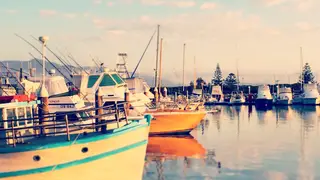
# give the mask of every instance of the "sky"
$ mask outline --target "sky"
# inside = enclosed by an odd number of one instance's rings
[[[49,36],[48,46],[53,50],[65,53],[70,52],[81,65],[94,65],[89,56],[97,57],[111,69],[115,68],[118,52],[124,52],[128,54],[128,66],[130,70],[134,69],[158,24],[160,25],[160,36],[163,40],[163,77],[180,84],[182,80],[183,44],[186,43],[185,62],[186,82],[192,80],[194,70],[196,69],[197,76],[202,76],[208,81],[211,77],[218,62],[225,76],[231,72],[235,72],[238,64],[239,73],[243,82],[268,82],[278,79],[283,83],[296,81],[300,68],[300,47],[303,47],[303,56],[304,62],[309,62],[316,75],[320,68],[319,64],[320,44],[320,1],[316,0],[80,0],[1,0],[0,13],[1,30],[0,37],[0,60],[28,60],[32,57],[27,53],[31,52],[36,55],[36,51],[14,35],[16,33],[29,40],[40,48],[40,44],[33,40],[30,35],[37,37],[43,35]],[[156,51],[156,37],[154,37],[145,55],[139,68],[139,73],[152,76],[154,74]]]

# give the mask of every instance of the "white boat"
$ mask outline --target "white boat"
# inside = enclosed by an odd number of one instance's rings
[[[255,101],[255,106],[259,108],[261,107],[262,108],[271,107],[273,102],[273,100],[272,96],[270,92],[270,89],[268,85],[260,85],[258,88],[258,92],[257,97]]]
[[[221,86],[217,85],[214,85],[212,86],[211,95],[207,102],[210,103],[222,102],[224,101],[224,97]]]
[[[124,80],[115,72],[111,71],[106,68],[104,68],[103,72],[99,72],[91,74],[82,73],[80,74],[74,74],[73,77],[73,81],[75,86],[79,88],[82,100],[83,99],[87,99],[86,103],[90,103],[90,104],[94,103],[95,99],[95,93],[99,87],[103,96],[103,101],[106,102],[111,102],[124,101],[124,93],[126,89],[126,84]]]
[[[232,105],[241,105],[245,103],[245,96],[244,96],[242,91],[240,92],[235,92],[235,91],[231,93],[231,96],[229,104]]]
[[[311,83],[313,84],[304,84],[303,87],[304,92],[302,98],[302,104],[305,105],[316,105],[320,104],[320,97],[317,87],[316,83]]]
[[[50,76],[46,76],[45,86],[48,92],[49,98],[49,109],[50,113],[64,112],[68,112],[80,110],[86,108],[85,104],[83,99],[81,99],[77,92],[72,90],[67,87],[64,77],[54,75],[56,71],[50,70]],[[35,93],[39,90],[41,83],[41,78],[30,77],[30,79],[23,79],[21,83],[24,87],[28,93],[34,92]]]
[[[102,180],[107,178],[112,179],[142,179],[150,124],[151,116],[147,116],[141,119],[120,123],[121,125],[109,131],[109,122],[115,121],[114,118],[107,121],[103,121],[99,124],[95,123],[80,126],[71,122],[68,123],[68,119],[54,119],[52,115],[46,116],[47,120],[42,124],[37,115],[34,114],[37,110],[38,101],[30,102],[17,102],[0,104],[0,108],[2,115],[0,118],[0,162],[6,165],[0,166],[0,179],[29,180],[37,180],[44,179],[48,180],[63,179],[72,179],[85,180],[89,179]],[[104,119],[103,115],[98,117]]]
[[[293,97],[291,88],[285,87],[281,87],[283,88],[279,88],[279,94],[277,98],[275,103],[278,105],[291,105],[293,100]]]

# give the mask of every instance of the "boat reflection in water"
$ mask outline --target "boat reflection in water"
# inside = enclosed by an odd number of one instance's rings
[[[190,135],[183,135],[179,136],[153,136],[149,137],[147,149],[145,168],[144,178],[149,179],[167,179],[180,179],[186,177],[186,173],[192,173],[193,175],[198,173],[202,167],[207,167],[211,165],[221,167],[220,163],[217,163],[214,158],[215,153],[207,153],[206,149],[195,139]]]

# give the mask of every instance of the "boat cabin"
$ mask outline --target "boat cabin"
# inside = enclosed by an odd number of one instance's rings
[[[99,87],[104,97],[104,101],[123,101],[124,99],[124,94],[126,86],[126,84],[124,80],[115,72],[110,71],[106,69],[104,71],[100,73],[90,74],[83,73],[81,74],[77,74],[73,75],[73,79],[74,83],[75,86],[80,88],[80,92],[89,102],[93,103],[95,100],[95,94]]]
[[[25,136],[33,134],[33,129],[31,128],[26,128],[29,127],[33,127],[33,123],[32,119],[33,115],[37,110],[37,105],[41,102],[39,101],[32,101],[30,102],[15,102],[0,104],[0,113],[1,117],[0,122],[0,129],[3,129],[18,128],[11,131],[0,131],[0,146],[2,145],[9,144],[13,144],[13,139],[7,139],[5,138],[8,137],[13,137],[13,135],[18,138],[20,136]],[[16,121],[16,120],[20,120],[21,121]],[[7,140],[5,142],[4,139],[5,139]]]

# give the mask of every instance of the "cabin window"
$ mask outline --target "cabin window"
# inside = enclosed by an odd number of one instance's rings
[[[117,84],[113,81],[113,80],[109,74],[105,74],[101,82],[100,81],[100,86],[113,86]]]
[[[97,75],[91,75],[93,76],[89,76],[89,78],[87,88],[92,88],[99,78],[101,76]]]
[[[113,79],[119,84],[120,84],[124,83],[123,79],[118,75],[116,74],[112,74]]]
[[[26,116],[28,120],[27,119],[27,124],[32,124],[32,108],[30,107],[26,107]]]
[[[17,119],[15,113],[15,109],[7,109],[7,120],[16,120]],[[11,128],[12,122],[8,122],[8,128]],[[16,125],[17,127],[17,122],[16,121],[13,122],[15,127]]]
[[[20,108],[16,109],[18,110],[18,119],[25,119],[25,113],[24,108]],[[19,121],[19,126],[21,126],[25,125],[25,121]]]

